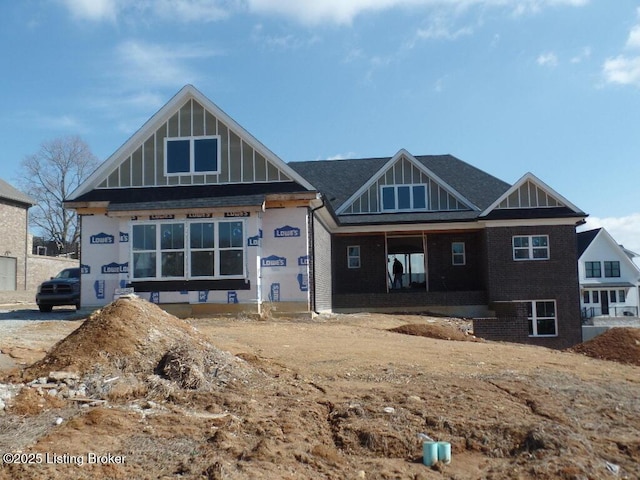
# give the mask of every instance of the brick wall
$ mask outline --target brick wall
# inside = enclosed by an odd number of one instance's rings
[[[486,295],[484,291],[433,292],[408,291],[404,292],[392,291],[387,293],[334,294],[334,301],[333,305],[335,309],[353,309],[370,310],[384,308],[396,308],[400,310],[404,308],[409,308],[413,309],[420,308],[424,311],[434,311],[442,307],[461,306],[460,312],[468,311],[467,306],[486,306]],[[455,309],[448,309],[453,315]],[[465,316],[463,312],[459,314]]]
[[[387,293],[387,277],[385,247],[385,239],[383,235],[375,235],[341,236],[334,236],[332,244],[332,256],[334,268],[333,285],[333,292],[341,294],[346,293]],[[352,269],[347,268],[347,246],[360,245],[360,256],[361,264],[360,268]]]
[[[462,290],[484,290],[485,286],[484,261],[484,244],[481,232],[437,234],[431,234],[427,236],[428,267],[429,277],[429,291]],[[452,242],[464,242],[466,261],[464,265],[452,265]]]
[[[17,206],[10,204],[0,203],[0,224],[2,227],[0,231],[0,255],[11,257],[16,259],[16,290],[26,290],[26,257],[28,252],[27,239],[27,209],[21,206]]]
[[[505,302],[521,300],[555,300],[558,328],[557,337],[529,338],[523,339],[523,343],[533,343],[554,348],[564,348],[581,342],[582,334],[579,301],[579,288],[577,268],[577,252],[575,226],[552,226],[487,228],[485,233],[487,248],[487,287],[489,302]],[[513,235],[549,235],[549,259],[537,261],[513,261],[512,239]]]

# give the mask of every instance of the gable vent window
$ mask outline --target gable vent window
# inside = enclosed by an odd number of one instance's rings
[[[381,186],[381,210],[385,212],[427,210],[427,186],[423,184],[416,185],[387,185]]]
[[[170,175],[193,174],[214,174],[219,173],[220,143],[220,136],[207,136],[205,137],[191,137],[165,138],[165,174]]]

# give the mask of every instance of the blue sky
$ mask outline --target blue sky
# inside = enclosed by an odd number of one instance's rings
[[[191,83],[285,161],[390,156],[403,147],[415,155],[450,153],[512,184],[529,170],[590,215],[588,227],[605,226],[617,241],[640,254],[640,2],[627,0],[214,0],[0,0],[0,49],[4,73],[0,77],[0,115],[3,179],[16,185],[22,158],[37,152],[42,142],[68,135],[80,135],[102,161],[108,157],[185,84]]]

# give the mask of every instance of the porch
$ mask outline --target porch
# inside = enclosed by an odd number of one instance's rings
[[[600,306],[585,307],[581,308],[582,324],[589,323],[593,325],[595,321],[609,321],[612,319],[638,319],[639,315],[638,307],[634,306],[628,306],[607,306],[605,309]]]
[[[401,289],[382,293],[333,293],[333,310],[338,313],[351,313],[364,311],[385,313],[400,312],[427,312],[436,314],[467,317],[485,316],[490,315],[487,299],[487,294],[485,290],[469,291],[444,291],[428,292],[421,289]]]

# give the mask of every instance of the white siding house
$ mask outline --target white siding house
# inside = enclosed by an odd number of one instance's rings
[[[583,319],[589,319],[595,317],[638,317],[640,308],[639,288],[640,284],[640,269],[631,259],[638,255],[620,246],[605,229],[601,228],[578,233],[578,246],[579,260],[578,265],[581,299],[581,307]]]

